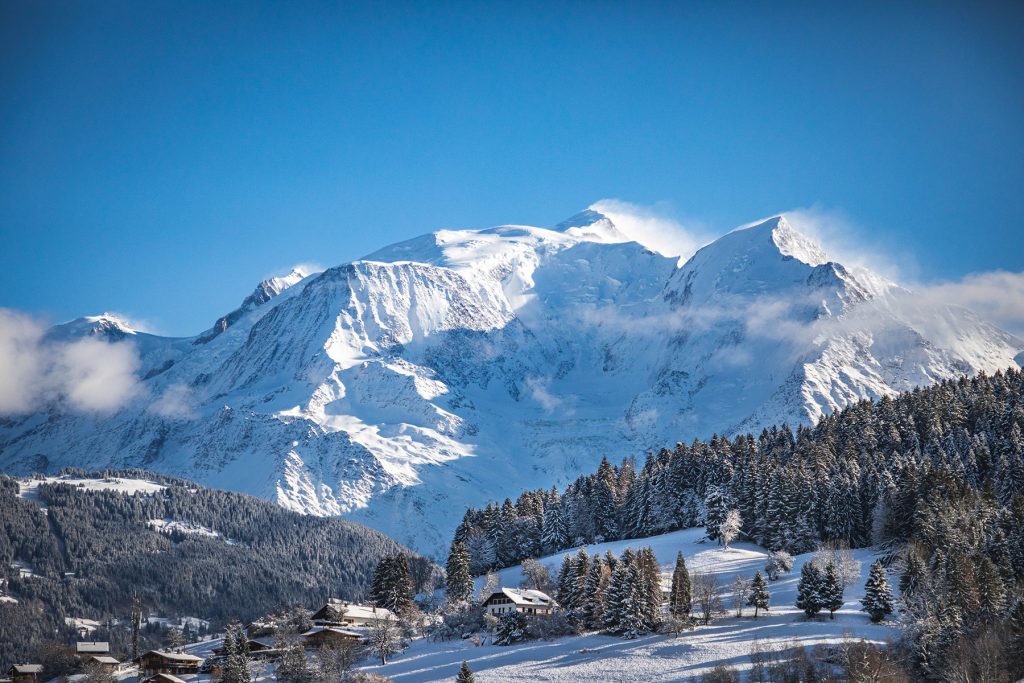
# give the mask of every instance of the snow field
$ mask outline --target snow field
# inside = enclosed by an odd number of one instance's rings
[[[512,646],[474,645],[468,641],[432,642],[428,639],[419,639],[385,666],[369,665],[364,670],[383,674],[397,681],[413,683],[453,680],[461,661],[468,661],[478,681],[486,683],[509,681],[686,681],[722,664],[747,669],[755,642],[761,649],[782,650],[797,644],[810,647],[850,638],[882,643],[892,640],[897,632],[891,624],[872,625],[859,602],[874,553],[867,549],[852,551],[860,566],[860,578],[846,589],[844,606],[831,621],[826,615],[809,622],[794,605],[801,566],[814,558],[812,553],[796,556],[792,572],[769,584],[772,605],[768,614],[753,620],[753,608],[744,608],[743,618],[733,616],[730,585],[737,574],[750,579],[757,570],[763,571],[769,552],[755,544],[737,543],[727,551],[711,542],[704,542],[704,529],[687,529],[645,539],[626,540],[585,546],[591,556],[611,550],[618,556],[627,548],[651,547],[661,566],[664,581],[669,581],[677,553],[682,550],[690,571],[714,573],[723,589],[723,600],[729,615],[677,637],[651,634],[632,641],[597,633],[548,641],[533,641]],[[500,583],[517,587],[523,579],[519,566],[499,570]],[[575,554],[576,550],[568,550],[539,559],[555,576],[565,554]],[[476,590],[482,588],[484,577],[476,578]]]

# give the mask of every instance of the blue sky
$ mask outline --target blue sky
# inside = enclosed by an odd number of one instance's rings
[[[258,280],[301,262],[334,265],[438,227],[482,227],[502,223],[553,224],[602,198],[620,198],[710,235],[782,210],[805,206],[841,218],[842,238],[884,254],[910,279],[959,283],[968,274],[1024,270],[1024,15],[1021,3],[848,3],[585,3],[215,3],[157,2],[8,2],[0,5],[0,287],[0,304],[57,321],[110,309],[144,320],[165,333],[194,334],[235,306]]]

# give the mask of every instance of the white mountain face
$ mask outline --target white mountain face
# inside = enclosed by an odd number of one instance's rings
[[[234,310],[196,338],[167,338],[145,334],[110,316],[80,319],[51,329],[53,339],[69,340],[89,335],[138,347],[145,396],[110,416],[74,414],[58,404],[31,416],[0,419],[0,468],[16,474],[65,468],[141,467],[271,498],[291,509],[322,515],[347,514],[427,554],[441,555],[466,506],[514,495],[525,488],[565,484],[606,456],[615,459],[717,432],[730,435],[780,422],[810,422],[851,402],[893,393],[966,373],[992,372],[1009,366],[1024,344],[964,309],[931,304],[879,276],[842,267],[779,216],[732,232],[702,249],[681,266],[637,243],[603,215],[588,210],[553,229],[509,225],[482,230],[443,230],[382,249],[366,258],[315,274],[298,271],[264,282]]]

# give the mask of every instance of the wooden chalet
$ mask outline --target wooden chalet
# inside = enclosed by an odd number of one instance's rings
[[[39,664],[24,664],[12,666],[8,671],[8,675],[10,676],[12,683],[38,683],[42,675],[43,670],[43,666]]]
[[[177,653],[154,650],[141,655],[139,659],[140,671],[146,674],[197,674],[200,666],[204,660],[200,657],[183,653]]]
[[[364,639],[364,635],[355,631],[333,626],[316,626],[301,636],[305,649],[318,649],[322,646],[335,646],[358,643]]]
[[[102,641],[80,641],[76,643],[76,654],[80,656],[108,656],[110,652],[110,647],[108,642]]]
[[[272,649],[270,645],[255,639],[247,639],[247,651],[251,654],[266,651]],[[214,655],[221,656],[225,654],[224,646],[216,648],[212,651]]]
[[[383,622],[397,619],[396,614],[385,608],[362,605],[332,598],[319,610],[312,615],[313,623],[320,626],[375,626]]]
[[[528,616],[548,616],[558,604],[546,594],[538,590],[511,588],[504,587],[489,596],[482,604],[486,612],[499,617],[504,614],[516,611]]]
[[[93,655],[86,659],[86,664],[91,664],[98,667],[102,670],[109,673],[116,673],[120,667],[120,662],[116,658],[106,655]]]
[[[186,683],[182,679],[171,674],[163,673],[158,673],[145,679],[144,679],[142,683]]]

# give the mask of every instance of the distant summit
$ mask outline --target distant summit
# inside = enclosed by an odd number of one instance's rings
[[[681,440],[760,429],[766,425],[811,423],[841,407],[961,375],[1005,368],[1021,357],[1024,342],[963,309],[933,304],[870,272],[834,261],[780,215],[732,231],[700,249],[683,264],[637,242],[603,213],[590,208],[551,228],[507,224],[478,230],[444,229],[380,249],[365,258],[314,273],[299,270],[262,282],[207,331],[185,340],[143,334],[107,316],[77,320],[49,332],[69,339],[89,335],[138,348],[144,391],[124,410],[105,418],[75,414],[56,402],[40,414],[0,419],[0,469],[17,473],[74,466],[94,469],[140,467],[274,499],[289,509],[317,515],[348,515],[435,556],[443,551],[463,509],[530,488],[564,485],[608,456],[638,455]]]

